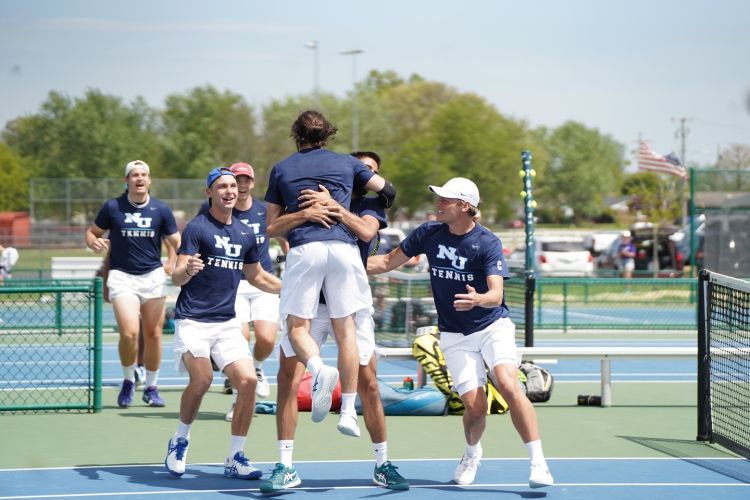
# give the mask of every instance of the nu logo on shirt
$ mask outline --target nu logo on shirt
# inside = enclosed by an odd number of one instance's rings
[[[455,269],[462,270],[464,269],[467,258],[458,256],[457,253],[457,249],[452,247],[447,247],[443,245],[439,244],[438,249],[437,259],[447,259],[451,261],[451,264]]]
[[[260,223],[251,223],[250,224],[249,219],[242,219],[242,223],[243,222],[251,228],[252,228],[256,236],[256,243],[259,245],[263,244],[265,240],[264,236],[260,234]]]
[[[226,257],[237,257],[240,255],[241,245],[237,244],[230,244],[230,237],[225,237],[214,235],[215,239],[215,248],[224,248]]]
[[[141,213],[125,213],[125,223],[136,223],[137,226],[143,228],[149,228],[151,225],[152,217],[141,217]]]

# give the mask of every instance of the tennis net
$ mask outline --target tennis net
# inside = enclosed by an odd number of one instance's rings
[[[698,387],[698,440],[715,442],[743,456],[750,458],[750,282],[703,270],[701,274],[699,292]]]

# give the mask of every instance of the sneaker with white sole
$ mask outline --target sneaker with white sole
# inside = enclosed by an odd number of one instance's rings
[[[265,376],[264,372],[262,368],[255,368],[256,375],[257,379],[256,394],[258,397],[265,398],[270,395],[270,385],[268,381]]]
[[[233,418],[233,414],[235,409],[235,404],[234,402],[231,406],[230,410],[228,412],[225,416],[225,420],[228,422],[232,422]]]
[[[269,479],[260,482],[259,487],[261,493],[269,493],[282,491],[297,486],[301,484],[301,480],[296,470],[292,467],[287,467],[280,463],[276,463],[271,475]]]
[[[390,489],[399,490],[409,490],[409,484],[407,480],[397,472],[398,467],[394,466],[390,461],[386,461],[380,467],[376,466],[373,475],[373,483],[380,486]]]
[[[338,381],[339,373],[336,368],[328,366],[322,366],[314,380],[311,391],[311,397],[312,405],[311,418],[313,422],[320,422],[324,420],[330,411],[332,403],[332,395]]]
[[[532,488],[539,488],[551,486],[555,483],[545,461],[540,463],[532,463],[530,468],[529,485]]]
[[[340,413],[338,421],[337,428],[339,432],[345,435],[355,437],[360,437],[360,430],[358,425],[357,416],[356,414],[348,413]]]
[[[165,466],[170,474],[177,477],[181,477],[184,473],[186,468],[186,453],[188,448],[189,442],[186,438],[180,438],[170,438],[168,445],[167,455],[164,462]]]
[[[232,478],[247,479],[259,479],[262,475],[262,471],[252,466],[242,451],[238,451],[233,457],[227,457],[225,461],[224,472],[224,476]]]
[[[480,464],[481,455],[476,457],[464,455],[455,470],[453,479],[456,484],[463,485],[468,485],[473,483],[478,467]]]

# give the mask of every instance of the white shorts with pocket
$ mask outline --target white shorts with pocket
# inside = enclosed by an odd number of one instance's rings
[[[356,339],[360,364],[364,366],[368,364],[375,350],[374,331],[373,309],[370,308],[355,312],[355,317]],[[319,347],[324,343],[332,332],[331,320],[328,314],[328,310],[326,304],[319,304],[316,317],[311,320],[310,335]],[[286,321],[283,322],[282,335],[280,345],[286,357],[292,357],[296,356],[288,336]]]
[[[108,276],[107,281],[110,303],[119,296],[130,295],[134,295],[138,297],[141,303],[152,299],[166,297],[166,292],[165,287],[166,275],[163,268],[160,267],[150,272],[142,275],[129,274],[119,270],[110,270]]]
[[[255,287],[246,280],[242,279],[239,284],[235,304],[235,310],[237,319],[242,323],[254,321],[268,321],[274,323],[278,323],[279,319],[279,296],[266,292]]]
[[[289,315],[307,319],[315,319],[319,301],[319,291],[324,291],[330,318],[343,318],[358,311],[372,306],[372,299],[367,276],[357,246],[339,241],[317,241],[291,248],[287,256],[280,298],[280,312],[282,317]]]
[[[174,347],[175,370],[185,373],[186,369],[182,358],[185,353],[190,352],[195,358],[212,358],[222,372],[227,365],[241,359],[250,359],[250,352],[248,343],[242,334],[240,322],[235,318],[228,321],[215,323],[201,322],[189,319],[179,319],[175,320]]]
[[[515,326],[510,318],[501,318],[482,330],[469,335],[464,335],[460,333],[446,332],[440,332],[440,348],[444,355],[447,367],[452,377],[453,388],[460,395],[479,387],[483,387],[487,381],[485,365],[491,369],[500,364],[511,364],[515,366],[519,366],[518,352],[515,340]]]

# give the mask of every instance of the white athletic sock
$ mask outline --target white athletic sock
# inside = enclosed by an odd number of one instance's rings
[[[373,449],[376,455],[376,465],[379,467],[388,460],[387,441],[380,443],[373,443]]]
[[[263,364],[264,360],[257,360],[253,354],[253,359],[254,365],[256,369],[261,369]]]
[[[542,448],[541,440],[536,440],[525,443],[526,446],[529,453],[531,463],[535,464],[538,463],[544,463],[545,461]]]
[[[238,394],[236,389],[233,388],[232,393],[232,405],[236,404]]]
[[[280,459],[280,463],[287,467],[292,467],[293,450],[294,446],[293,447],[294,440],[278,440],[278,446]]]
[[[153,371],[146,370],[146,374],[145,387],[149,387],[156,386],[157,384],[158,377],[159,373],[159,370]]]
[[[345,413],[356,414],[355,403],[356,397],[356,393],[341,393],[341,403],[340,412]]]
[[[320,356],[313,356],[308,360],[307,367],[308,371],[312,374],[313,378],[315,377],[320,370],[324,365],[324,364]]]
[[[179,420],[177,430],[174,436],[176,438],[183,438],[188,439],[189,437],[190,431],[192,424],[185,424]]]
[[[465,449],[464,456],[478,457],[482,455],[482,449],[481,444],[482,443],[478,442],[474,445],[466,444]]]
[[[244,450],[246,440],[246,436],[241,436],[231,435],[230,441],[229,458],[233,457],[236,453]]]
[[[123,378],[132,382],[135,382],[135,370],[137,365],[135,364],[134,364],[130,366],[122,366],[123,372]]]

